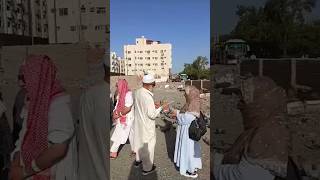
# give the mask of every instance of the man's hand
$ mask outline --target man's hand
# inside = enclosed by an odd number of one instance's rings
[[[9,174],[9,180],[22,180],[24,179],[24,175],[22,166],[11,166]]]
[[[175,109],[173,109],[169,116],[173,119],[176,119],[177,115],[177,110]]]
[[[114,111],[112,117],[113,122],[114,121],[120,117],[116,111]]]
[[[164,113],[165,112],[169,112],[169,106],[168,102],[164,102],[162,105]]]
[[[159,102],[155,102],[155,108],[158,109],[161,105],[161,103]]]

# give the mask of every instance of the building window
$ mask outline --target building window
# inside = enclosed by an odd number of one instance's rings
[[[76,29],[76,27],[74,26],[70,26],[70,31],[75,31]]]
[[[60,30],[60,26],[57,26],[56,29],[59,30]]]
[[[82,25],[81,28],[82,30],[86,30],[87,28],[87,26],[86,25]]]
[[[130,52],[132,51],[128,51],[128,54],[132,53]]]
[[[59,8],[59,15],[62,16],[67,16],[68,14],[68,8]]]
[[[105,25],[105,33],[110,33],[109,26],[107,25]]]
[[[41,32],[41,27],[39,23],[37,26],[37,31],[40,32]]]
[[[85,13],[86,11],[86,9],[84,5],[82,5],[81,8],[81,13]]]
[[[147,51],[145,52],[149,54],[150,52],[151,51]]]
[[[94,6],[93,8],[92,6],[90,9],[90,12],[94,12],[95,10]]]
[[[106,8],[104,7],[98,7],[96,8],[97,10],[97,14],[105,14],[106,12]]]
[[[105,28],[106,32],[108,32],[107,27],[106,25],[96,25],[95,28],[96,31],[103,30],[104,30]]]
[[[128,64],[129,67],[131,67],[131,64]]]
[[[129,60],[131,60],[131,58],[126,58]]]

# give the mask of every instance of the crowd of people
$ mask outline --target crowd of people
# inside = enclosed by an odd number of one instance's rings
[[[145,74],[142,80],[143,86],[134,91],[130,90],[127,81],[123,79],[118,80],[116,86],[115,105],[112,118],[115,128],[111,138],[112,144],[110,151],[110,159],[117,159],[120,144],[121,145],[126,143],[129,138],[132,154],[135,156],[134,167],[138,168],[141,166],[142,175],[147,175],[153,173],[156,169],[154,160],[156,143],[157,142],[156,133],[156,118],[159,117],[161,112],[167,113],[178,125],[175,147],[174,158],[175,165],[179,168],[180,174],[187,177],[196,178],[198,177],[197,171],[202,168],[201,155],[201,150],[199,142],[189,139],[188,129],[192,121],[200,116],[200,93],[198,89],[193,86],[187,86],[185,89],[186,104],[181,111],[171,108],[167,102],[155,102],[153,97],[154,95],[154,89],[156,85],[154,77],[152,74]]]
[[[116,103],[110,106],[110,87],[108,66],[104,62],[105,77],[103,81],[85,90],[80,97],[79,112],[77,117],[72,114],[71,97],[62,85],[58,76],[57,67],[48,55],[29,55],[23,62],[19,69],[18,82],[20,89],[16,96],[12,113],[13,129],[10,129],[6,104],[0,95],[0,153],[1,179],[18,180],[24,179],[39,180],[73,180],[108,179],[110,172],[108,168],[108,158],[109,151],[111,160],[117,158],[120,145],[126,143],[129,138],[133,157],[135,155],[135,167],[141,167],[143,176],[153,173],[156,169],[154,161],[154,153],[156,145],[156,130],[155,121],[162,111],[167,113],[178,123],[174,160],[176,166],[180,168],[180,174],[189,177],[197,178],[197,170],[202,168],[200,147],[199,142],[191,140],[188,135],[188,128],[191,122],[200,116],[200,95],[199,90],[192,86],[185,87],[186,104],[182,110],[171,109],[168,103],[162,103],[154,102],[153,94],[156,83],[153,75],[147,74],[142,78],[143,83],[142,87],[134,91],[129,89],[127,81],[121,78],[117,83]],[[112,123],[115,129],[111,137],[109,136]],[[114,142],[109,150],[110,139]],[[110,111],[112,122],[110,125]]]

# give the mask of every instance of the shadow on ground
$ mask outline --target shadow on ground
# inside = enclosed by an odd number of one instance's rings
[[[157,168],[155,171],[148,175],[142,175],[142,165],[141,163],[139,167],[135,167],[134,164],[134,160],[131,164],[131,168],[130,173],[128,179],[129,180],[158,180],[157,172]],[[150,153],[148,150],[148,145],[146,142],[143,147],[140,149],[139,150],[139,154],[143,154],[145,161],[148,161],[147,164],[151,164],[151,160],[145,157],[149,157]]]

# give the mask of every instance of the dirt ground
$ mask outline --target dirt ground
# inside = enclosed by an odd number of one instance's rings
[[[160,180],[178,180],[189,179],[185,177],[180,175],[174,164],[173,159],[176,132],[173,126],[166,132],[162,132],[161,129],[166,126],[167,128],[165,121],[161,118],[156,119],[157,129],[156,127],[157,138],[155,156],[155,164],[157,168],[156,172],[148,176],[142,177],[140,168],[136,169],[133,165],[134,157],[130,156],[131,152],[130,144],[124,145],[119,154],[118,158],[115,160],[111,160],[110,164],[111,166],[111,180],[137,180],[141,179]],[[176,108],[181,108],[185,102],[184,98],[183,93],[176,90],[176,88],[165,88],[160,84],[154,92],[156,101],[166,99],[170,101],[174,101],[172,106]],[[201,141],[202,161],[203,169],[198,171],[199,175],[197,179],[201,180],[210,179],[210,146],[205,143],[202,139]],[[205,136],[208,138],[210,137],[210,128]],[[206,102],[210,102],[207,99]],[[208,108],[207,111],[211,111]],[[207,114],[210,112],[204,112]]]
[[[290,155],[297,159],[297,164],[305,170],[308,177],[312,177],[315,179],[320,179],[320,120],[320,109],[318,113],[304,114],[293,116],[289,116],[286,124],[291,134],[292,143],[292,147],[290,151]],[[240,134],[243,130],[241,113],[237,108],[237,104],[239,100],[237,96],[233,95],[221,95],[222,89],[214,89],[213,94],[212,112],[213,120],[211,127],[212,135],[213,149],[217,151],[222,152],[229,148],[230,146]],[[213,68],[214,78],[220,79],[228,74],[235,73],[235,66],[225,66],[215,65]],[[235,87],[239,81],[235,78]]]

